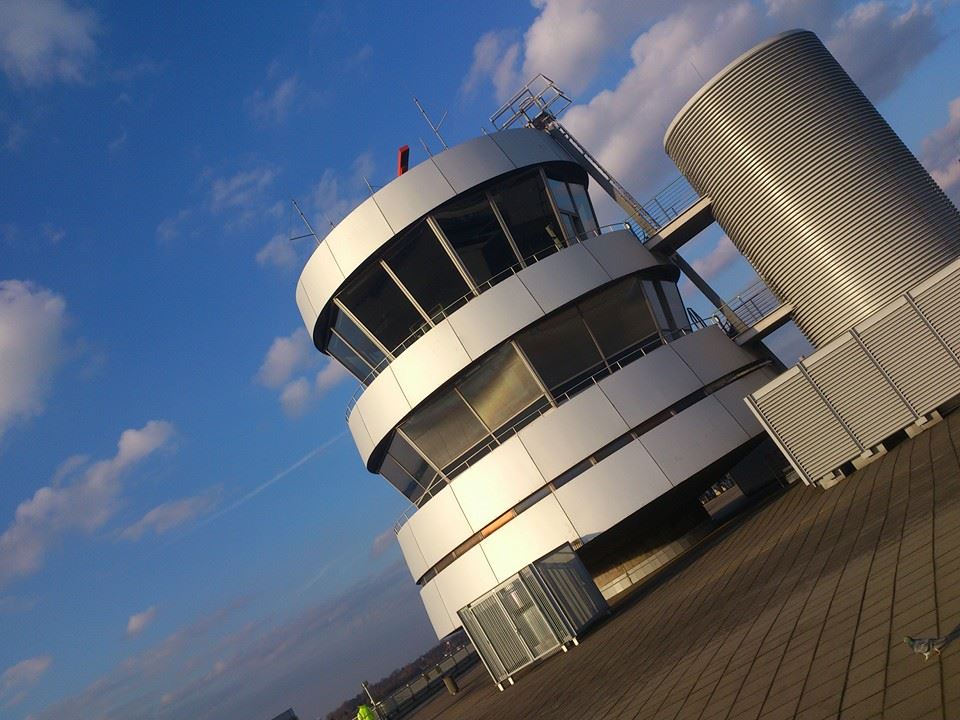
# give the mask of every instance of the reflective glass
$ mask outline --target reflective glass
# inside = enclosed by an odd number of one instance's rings
[[[560,234],[556,217],[548,198],[539,173],[526,175],[498,186],[493,193],[493,198],[503,218],[524,261],[536,254],[538,259],[557,247]]]
[[[570,183],[569,188],[572,196],[582,225],[587,232],[597,232],[598,229],[594,213],[585,187],[575,183]]]
[[[486,430],[457,393],[449,390],[419,409],[403,423],[402,430],[426,457],[430,458],[434,465],[443,468],[447,466],[489,435]]]
[[[385,261],[408,291],[435,322],[447,314],[466,302],[469,288],[440,243],[433,231],[425,221],[404,235],[386,256]]]
[[[619,282],[582,301],[578,304],[585,320],[606,358],[611,358],[626,349],[631,348],[657,332],[657,327],[645,300],[639,280],[635,276]]]
[[[462,395],[489,428],[496,430],[520,413],[543,395],[542,389],[512,345],[507,344],[496,351],[458,385]]]
[[[425,488],[429,488],[438,474],[414,447],[401,435],[396,432],[387,453],[392,457],[414,478]]]
[[[603,360],[576,308],[568,308],[534,327],[528,329],[516,339],[542,381],[553,394],[561,394],[575,387],[585,378],[603,367]]]
[[[450,243],[477,284],[483,284],[519,263],[484,193],[474,193],[463,197],[437,211],[434,216]]]
[[[570,196],[569,192],[565,183],[559,180],[548,178],[550,190],[558,209],[562,212],[576,214],[576,209]]]
[[[377,367],[384,358],[383,353],[370,339],[350,318],[335,307],[333,312],[335,313],[333,328],[339,336],[345,340],[371,367]]]
[[[377,264],[370,267],[342,291],[339,297],[342,302],[375,337],[388,349],[393,350],[414,333],[423,329],[428,324],[381,266]]]
[[[372,371],[370,367],[336,334],[331,334],[330,338],[327,344],[327,352],[344,366],[356,377],[364,383]]]
[[[660,281],[661,295],[665,298],[666,304],[670,311],[672,318],[671,327],[690,330],[689,320],[686,309],[676,283],[668,281]]]
[[[387,454],[380,469],[380,474],[384,477],[405,496],[412,502],[416,504],[425,491],[402,467],[398,462]]]
[[[642,285],[651,310],[654,316],[658,327],[662,329],[670,329],[670,324],[668,317],[668,309],[658,292],[658,281],[643,281]]]

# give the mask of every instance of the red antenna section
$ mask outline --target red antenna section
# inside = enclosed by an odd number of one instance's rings
[[[409,168],[409,145],[404,145],[398,149],[397,164],[397,175],[399,176],[405,173]]]

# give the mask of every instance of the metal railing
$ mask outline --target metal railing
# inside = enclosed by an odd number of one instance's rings
[[[732,311],[734,315],[742,321],[747,328],[752,327],[783,305],[762,280],[757,280],[724,304],[723,308]],[[688,307],[688,317],[693,327],[698,328],[705,328],[712,325],[717,325],[732,337],[738,334],[738,330],[732,326],[722,310],[704,318]]]
[[[657,193],[654,197],[642,204],[645,211],[654,222],[658,230],[662,228],[674,220],[700,200],[700,196],[685,177],[680,175]],[[635,232],[639,231],[640,227],[634,226]],[[641,238],[646,234],[640,232]]]

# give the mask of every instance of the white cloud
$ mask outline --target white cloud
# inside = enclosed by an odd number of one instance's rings
[[[49,656],[39,656],[23,660],[7,668],[0,677],[0,701],[3,701],[3,707],[8,707],[18,704],[32,687],[36,685],[51,666],[53,659]]]
[[[516,34],[510,31],[493,31],[483,34],[473,48],[473,61],[470,69],[461,86],[461,92],[468,96],[473,94],[486,79],[490,79],[494,87],[497,100],[503,100],[517,90],[522,83],[521,75],[516,68],[521,48],[520,42],[516,40]]]
[[[257,380],[269,388],[278,388],[288,382],[294,373],[306,367],[313,365],[318,359],[318,353],[304,328],[298,328],[289,335],[284,337],[278,337],[274,339],[257,374]]]
[[[277,174],[275,169],[267,167],[262,167],[237,173],[229,177],[219,177],[212,180],[210,187],[210,205],[212,212],[217,213],[229,209],[238,209],[245,210],[250,209],[261,201],[264,192],[273,182]]]
[[[66,322],[66,303],[61,296],[28,282],[6,280],[0,282],[0,438],[14,422],[42,413],[54,370],[63,356],[62,338]]]
[[[922,150],[923,163],[934,179],[955,203],[960,204],[960,96],[950,101],[948,108],[948,120],[946,124],[932,133],[923,141]]]
[[[245,104],[253,120],[264,123],[280,123],[286,118],[298,92],[299,82],[296,74],[282,80],[270,91],[265,91],[261,88],[256,90],[251,96],[246,99]]]
[[[325,394],[328,390],[352,376],[341,364],[329,358],[324,358],[323,362],[323,366],[318,372],[315,378],[314,386],[319,397]]]
[[[281,391],[280,398],[281,405],[285,413],[290,417],[294,418],[302,416],[306,411],[312,398],[312,390],[309,382],[305,377],[301,377],[286,384]]]
[[[180,236],[184,223],[191,217],[192,213],[189,209],[182,209],[177,213],[162,220],[158,225],[156,229],[156,234],[159,240],[163,243],[169,242]]]
[[[107,147],[109,154],[113,155],[119,152],[126,144],[128,137],[128,132],[124,129],[117,136],[108,142]]]
[[[371,543],[370,556],[373,560],[381,556],[390,549],[396,545],[396,534],[392,527],[386,529],[375,537]]]
[[[727,236],[723,234],[712,249],[702,257],[692,262],[693,267],[701,277],[708,281],[713,279],[742,257],[737,249]]]
[[[127,623],[126,632],[127,636],[134,636],[140,633],[153,622],[156,616],[157,612],[156,606],[152,606],[142,612],[130,616]]]
[[[20,503],[15,512],[14,521],[0,537],[0,585],[38,570],[50,545],[60,536],[70,532],[91,533],[105,524],[118,510],[123,489],[121,479],[126,472],[161,448],[169,444],[175,434],[173,425],[163,420],[151,420],[142,428],[124,430],[119,439],[114,457],[94,462],[81,471],[81,464],[72,458],[58,473],[56,482],[38,489],[31,498]],[[68,477],[79,475],[71,482],[67,482]]]
[[[295,267],[300,259],[295,250],[293,244],[287,236],[282,234],[275,234],[267,244],[260,248],[256,255],[256,260],[259,265],[264,266],[271,265],[283,269],[290,269]]]
[[[78,82],[83,80],[89,63],[96,52],[95,36],[100,28],[95,13],[89,9],[79,9],[61,0],[4,0],[0,5],[0,67],[12,83],[27,86],[37,86],[56,80]]]
[[[138,521],[122,531],[120,538],[137,541],[145,534],[152,531],[154,535],[161,535],[196,518],[212,509],[216,500],[215,493],[206,493],[199,495],[166,502],[159,505],[150,510]]]

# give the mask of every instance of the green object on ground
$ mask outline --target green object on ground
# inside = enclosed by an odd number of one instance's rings
[[[358,707],[357,717],[356,715],[357,720],[377,720],[377,716],[369,705],[363,704]]]

